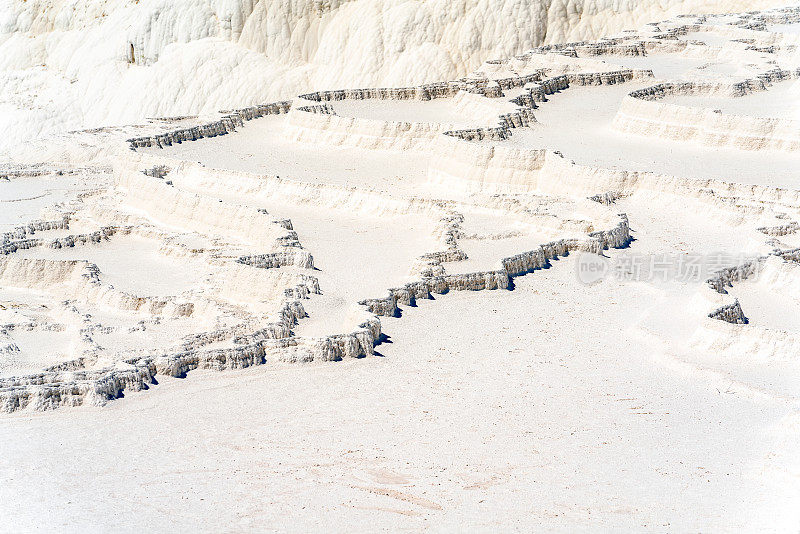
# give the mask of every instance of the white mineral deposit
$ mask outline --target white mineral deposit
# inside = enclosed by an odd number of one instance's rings
[[[800,6],[769,0],[0,0],[0,532],[609,532],[797,532],[800,527]]]

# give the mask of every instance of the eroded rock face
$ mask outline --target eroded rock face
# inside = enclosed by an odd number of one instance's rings
[[[11,134],[0,141],[0,149],[48,133],[113,124],[128,124],[149,117],[201,115],[269,99],[287,98],[311,87],[358,87],[410,85],[465,76],[487,59],[508,57],[540,44],[599,37],[683,11],[752,9],[774,5],[774,1],[713,3],[692,0],[600,2],[580,2],[557,0],[481,0],[470,2],[392,0],[383,2],[360,0],[324,2],[315,1],[185,0],[167,3],[151,0],[136,2],[90,0],[79,5],[12,0],[0,30],[0,72],[5,76],[0,97],[9,103],[20,90],[33,102],[33,110],[15,106],[12,113],[3,114],[3,130]],[[170,143],[222,132],[231,125],[224,120],[215,127],[182,132],[176,139],[161,138],[160,142]]]
[[[732,287],[735,282],[743,281],[756,274],[763,259],[753,260],[718,271],[714,276],[707,281],[708,285],[717,292],[723,294],[727,294],[726,288]]]
[[[49,203],[37,217],[3,230],[0,247],[0,354],[12,364],[0,368],[0,401],[6,411],[101,403],[155,385],[159,375],[181,377],[195,369],[227,370],[278,362],[333,361],[371,356],[383,338],[379,317],[398,317],[421,301],[452,291],[513,290],[515,277],[531,275],[576,252],[607,256],[613,249],[636,248],[636,222],[623,213],[635,202],[681,198],[701,205],[719,219],[753,227],[765,238],[757,259],[725,265],[690,289],[712,304],[695,313],[697,320],[751,326],[740,304],[721,301],[729,289],[754,279],[764,261],[797,261],[797,247],[790,246],[800,212],[800,193],[794,189],[708,178],[688,178],[626,164],[622,152],[614,162],[572,160],[576,147],[556,135],[564,125],[536,119],[578,92],[591,100],[597,90],[604,101],[589,114],[609,113],[608,135],[691,139],[744,152],[778,149],[791,155],[798,148],[784,122],[705,111],[658,102],[674,96],[733,95],[737,98],[764,92],[800,73],[793,63],[794,40],[765,31],[767,20],[800,20],[796,9],[769,15],[751,13],[712,23],[704,17],[672,20],[599,42],[583,41],[540,47],[511,58],[487,62],[471,75],[448,81],[396,87],[315,91],[289,100],[222,111],[210,118],[188,115],[157,118],[150,125],[75,133],[63,153],[97,163],[90,171],[79,167],[17,166],[0,171],[6,181],[28,187],[67,175],[82,180],[80,192]],[[745,73],[710,81],[709,62],[691,71],[703,80],[662,80],[655,69],[617,65],[633,58],[718,61],[726,67],[739,61],[739,53],[749,59]],[[734,52],[685,37],[705,30],[725,39]],[[137,65],[157,62],[135,46],[128,60]],[[44,346],[31,348],[22,332],[41,332]],[[525,144],[520,137],[546,130],[553,136]],[[30,353],[41,359],[33,370],[19,362]],[[767,335],[790,347],[794,336]],[[795,274],[780,273],[781,285]],[[19,203],[36,200],[19,194]],[[771,54],[775,61],[752,54]]]
[[[715,310],[709,314],[709,318],[720,320],[734,324],[747,324],[748,322],[740,305],[738,299],[732,304],[723,306]]]
[[[148,158],[133,156],[119,161],[109,194],[84,198],[57,222],[34,223],[5,234],[6,254],[0,262],[0,284],[44,292],[59,303],[59,316],[74,317],[85,325],[80,331],[83,352],[75,358],[52,365],[41,373],[0,379],[0,395],[5,410],[44,409],[88,403],[101,404],[121,396],[126,391],[141,391],[156,383],[158,375],[181,377],[195,369],[236,369],[278,361],[332,361],[369,356],[381,339],[380,316],[398,316],[400,306],[413,306],[417,300],[457,290],[509,289],[511,279],[547,266],[549,260],[577,250],[599,252],[607,248],[626,246],[629,240],[628,220],[623,214],[610,230],[590,232],[582,239],[557,240],[510,258],[496,258],[496,270],[449,274],[445,266],[469,259],[458,243],[464,239],[482,239],[479,234],[466,235],[463,226],[472,219],[457,210],[483,207],[416,198],[401,200],[380,195],[369,197],[398,211],[439,217],[429,231],[444,248],[419,255],[412,270],[420,279],[389,290],[387,297],[359,301],[369,317],[342,333],[313,337],[296,335],[294,330],[309,317],[302,303],[317,300],[326,290],[317,279],[314,257],[303,245],[290,219],[275,219],[269,211],[214,197],[214,189],[235,193],[239,185],[247,186],[251,198],[274,193],[279,183],[289,199],[336,205],[344,198],[354,201],[353,191],[347,197],[323,193],[338,191],[337,186],[313,186],[232,172],[223,173],[187,163],[149,165]],[[63,255],[100,254],[120,241],[128,247],[142,241],[154,245],[158,255],[184,262],[189,269],[207,269],[203,284],[176,296],[141,295],[110,282],[103,268],[89,261],[55,259]],[[177,345],[169,342],[130,358],[124,350],[115,353],[109,340],[124,330],[133,337],[162,326],[180,330],[195,321],[205,324],[230,308],[234,312],[228,321],[232,326],[188,334]],[[538,215],[530,215],[515,202],[496,199],[491,202],[503,217],[523,221]],[[70,232],[73,227],[86,225],[87,215],[110,222],[97,231],[31,239],[41,232]],[[102,325],[104,309],[130,317],[128,326]],[[42,327],[55,318],[49,314],[39,318]],[[260,250],[271,252],[236,254],[227,251]],[[374,209],[374,204],[362,204],[360,209]]]
[[[661,103],[657,101],[670,95],[726,94],[742,96],[757,90],[767,90],[769,85],[778,81],[797,78],[800,71],[775,69],[758,75],[758,77],[731,85],[694,82],[666,83],[631,92],[618,112],[614,126],[621,131],[643,135],[695,141],[702,144],[716,146],[734,146],[740,149],[753,150],[773,150],[796,151],[800,146],[800,122],[794,119],[761,118],[725,115],[717,110],[700,110],[692,107]]]

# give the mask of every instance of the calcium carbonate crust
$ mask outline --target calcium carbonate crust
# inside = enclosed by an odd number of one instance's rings
[[[616,201],[636,193],[655,192],[693,197],[713,209],[738,217],[767,210],[800,209],[800,191],[686,178],[576,164],[554,150],[514,148],[501,143],[535,121],[536,104],[556,92],[579,86],[604,86],[634,81],[648,83],[653,71],[630,69],[553,74],[546,69],[515,76],[485,76],[490,67],[498,72],[538,55],[638,55],[659,40],[669,41],[689,26],[656,30],[643,41],[634,35],[611,41],[573,43],[536,49],[526,55],[489,63],[481,73],[453,81],[389,89],[348,89],[308,93],[286,101],[225,111],[208,124],[181,116],[173,121],[195,121],[195,125],[127,139],[130,152],[114,155],[114,182],[109,192],[51,220],[37,221],[4,234],[0,246],[0,284],[50,292],[66,302],[79,301],[168,319],[215,313],[220,299],[249,302],[259,314],[234,326],[186,336],[180,350],[120,359],[110,366],[98,367],[93,359],[91,329],[85,330],[86,355],[27,376],[0,378],[0,398],[5,411],[103,403],[127,392],[145,389],[157,382],[157,375],[182,376],[194,369],[234,369],[276,361],[327,361],[370,356],[382,340],[380,316],[397,316],[401,307],[453,290],[512,289],[513,279],[549,266],[550,261],[577,251],[601,255],[606,249],[628,247],[632,237],[627,215],[611,213]],[[294,142],[375,150],[415,151],[429,155],[428,179],[465,191],[500,195],[504,192],[548,194],[586,200],[601,214],[594,223],[606,223],[605,229],[588,231],[584,237],[555,240],[498,260],[497,269],[449,275],[446,264],[468,259],[458,242],[465,238],[462,210],[470,206],[421,198],[402,199],[371,190],[225,170],[207,169],[199,164],[137,152],[229,134],[252,119],[287,114],[286,130]],[[280,198],[312,205],[344,205],[380,213],[420,213],[437,220],[435,230],[442,248],[417,257],[414,281],[388,290],[388,295],[359,301],[366,314],[350,332],[315,338],[296,336],[292,331],[306,315],[302,302],[320,291],[312,255],[302,247],[290,220],[275,220],[265,211],[222,200],[224,193]],[[224,255],[192,250],[182,245],[173,245],[170,253],[209,262],[222,282],[212,295],[188,295],[175,298],[145,297],[120,290],[105,282],[98,268],[89,262],[17,258],[19,252],[39,247],[54,249],[102,243],[130,234],[170,242],[169,228],[186,228],[215,238]],[[484,128],[458,130],[439,123],[378,121],[336,115],[337,100],[477,99],[482,117],[507,90],[522,90],[511,111],[498,104],[496,119]],[[798,71],[773,69],[737,84],[657,84],[631,93],[618,113],[617,128],[636,130],[634,116],[661,124],[666,114],[696,116],[683,110],[648,106],[665,93],[766,90],[776,80],[796,76]],[[720,296],[732,283],[749,278],[763,262],[796,262],[796,251],[779,249],[770,256],[718,272],[707,284]],[[757,140],[731,141],[737,148],[797,150],[795,141],[766,130],[758,119],[737,116],[735,132],[761,132]],[[722,321],[732,328],[751,328],[739,301],[723,302],[708,315],[707,346]],[[96,230],[47,239],[34,237],[37,232],[65,229],[85,215],[110,222]],[[746,32],[758,31],[764,20],[794,20],[800,11],[786,9],[782,14],[742,17]],[[760,228],[768,236],[790,235],[798,223]],[[507,217],[519,217],[524,212],[495,200]],[[234,243],[244,243],[257,253],[236,254]],[[5,172],[6,176],[53,172],[16,170]],[[780,341],[780,348],[795,343],[787,333]],[[154,55],[143,54],[139,62],[155,61]],[[259,282],[262,273],[274,273]]]

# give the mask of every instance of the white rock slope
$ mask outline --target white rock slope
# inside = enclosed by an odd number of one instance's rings
[[[549,0],[259,0],[98,0],[76,1],[48,0],[1,0],[0,5],[0,127],[5,133],[0,140],[0,149],[44,133],[137,121],[147,117],[209,113],[228,107],[246,105],[292,95],[309,88],[412,84],[463,76],[491,57],[509,57],[539,44],[597,37],[677,13],[762,7],[779,3],[773,0],[715,2],[708,0],[581,1]]]

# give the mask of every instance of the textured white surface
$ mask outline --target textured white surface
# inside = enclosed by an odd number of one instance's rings
[[[793,531],[800,520],[800,387],[800,188],[796,175],[798,146],[787,144],[780,153],[756,142],[703,146],[685,138],[706,99],[758,90],[735,105],[749,111],[764,101],[789,110],[797,98],[790,80],[800,76],[795,37],[762,31],[765,21],[800,21],[800,9],[759,14],[676,18],[619,39],[529,53],[479,67],[497,84],[479,79],[411,89],[329,92],[216,116],[155,119],[148,124],[55,135],[15,148],[0,170],[0,406],[0,447],[0,530],[207,531],[399,531]],[[154,39],[137,40],[141,73],[164,68],[171,53],[186,70],[162,73],[171,95],[226,83],[192,62],[210,50],[246,50],[220,36],[159,48],[158,41],[203,36],[202,8],[184,16],[165,3],[163,14],[130,31],[152,26]],[[718,114],[731,133],[770,133],[756,113],[734,115]],[[623,131],[612,129],[618,112],[626,110],[654,127]],[[231,15],[222,33],[240,41],[249,24]],[[665,275],[656,265],[678,266],[699,258],[700,270]],[[582,265],[609,265],[605,277],[588,285]],[[484,128],[441,133],[453,119]],[[330,14],[374,4],[318,5]],[[688,99],[677,111],[660,102],[671,94]],[[693,80],[672,92],[658,88],[672,80]],[[626,62],[658,73],[619,71]],[[25,22],[42,31],[49,22]]]
[[[5,133],[0,140],[0,150],[46,133],[139,121],[145,117],[209,113],[233,106],[248,105],[291,96],[302,90],[318,88],[407,85],[463,76],[487,59],[515,55],[541,43],[595,38],[681,12],[710,12],[778,5],[779,1],[651,0],[598,1],[550,0],[325,0],[138,0],[1,0],[0,5],[0,128]]]

